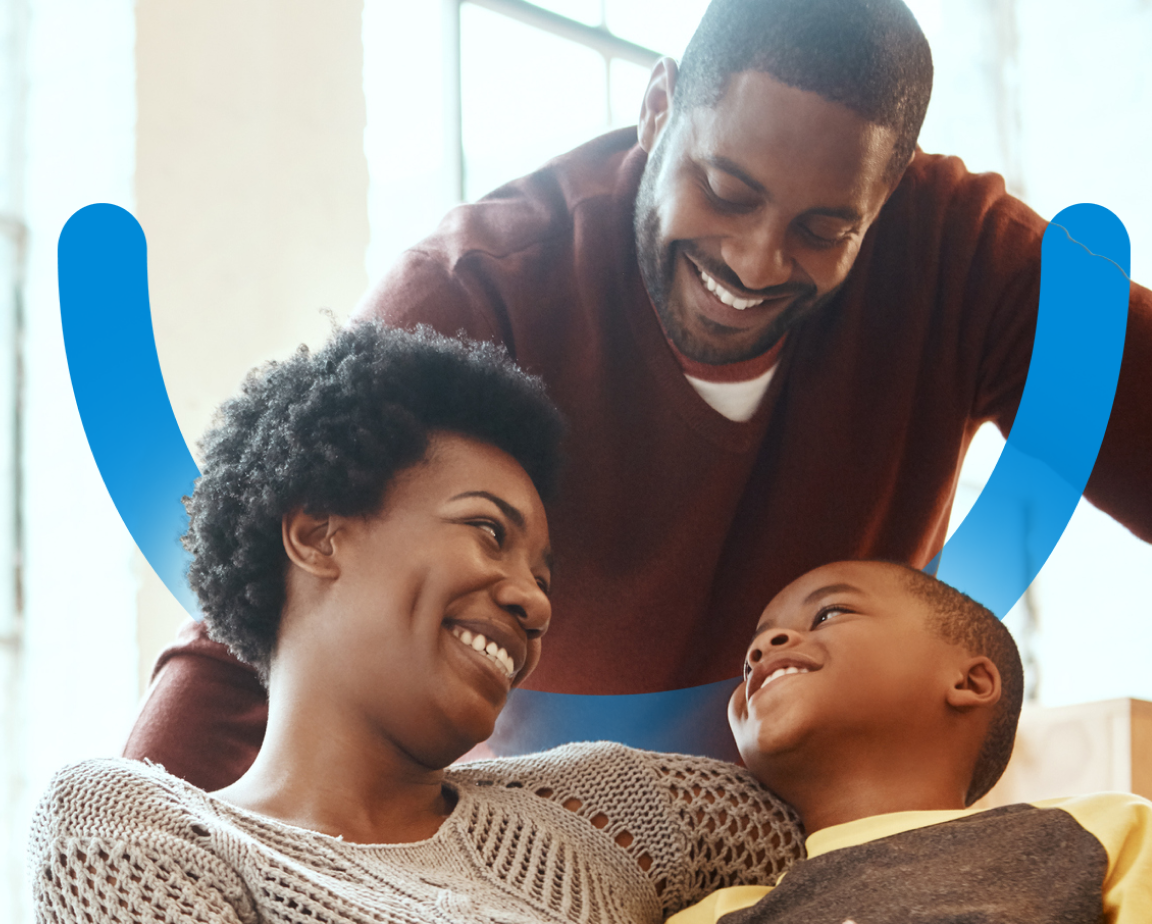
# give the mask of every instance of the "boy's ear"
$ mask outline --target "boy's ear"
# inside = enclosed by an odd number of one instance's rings
[[[292,563],[303,570],[318,577],[331,579],[339,576],[340,571],[335,559],[332,538],[337,526],[336,518],[328,515],[314,516],[298,509],[284,516],[282,523],[282,539],[287,556]]]
[[[947,701],[950,706],[963,712],[976,708],[993,706],[1000,700],[1002,690],[1000,673],[993,661],[986,656],[973,656],[960,666],[960,674],[947,693]]]

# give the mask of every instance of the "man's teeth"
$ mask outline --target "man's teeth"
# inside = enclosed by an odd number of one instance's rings
[[[793,666],[779,668],[766,677],[761,686],[763,687],[776,678],[789,674],[804,673],[810,672],[808,668]]]
[[[515,667],[512,659],[503,647],[498,646],[496,642],[487,640],[483,634],[474,634],[468,630],[460,627],[453,627],[452,635],[477,652],[484,655],[495,664],[499,666],[509,678],[515,677]]]
[[[738,310],[743,310],[761,304],[765,299],[746,299],[738,298],[703,270],[698,268],[702,280],[706,288],[725,304]]]

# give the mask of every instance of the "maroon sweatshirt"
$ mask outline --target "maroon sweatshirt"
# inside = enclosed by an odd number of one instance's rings
[[[747,423],[732,422],[708,406],[688,383],[660,328],[638,271],[632,223],[635,195],[646,160],[631,128],[605,135],[446,217],[436,233],[407,252],[368,298],[364,310],[400,327],[428,323],[440,330],[503,342],[523,368],[542,376],[569,423],[567,472],[549,518],[556,559],[552,624],[539,668],[525,686],[560,693],[641,693],[708,683],[736,675],[754,623],[771,596],[802,573],[835,559],[884,558],[924,566],[942,547],[961,461],[975,429],[989,419],[1008,432],[1025,382],[1038,308],[1042,219],[1006,192],[999,175],[970,175],[958,159],[918,154],[867,236],[845,285],[829,304],[790,332],[760,410]],[[196,783],[221,785],[248,765],[262,734],[259,688],[250,672],[205,638],[186,634],[158,662],[156,682],[127,747],[127,756],[149,756]],[[1127,341],[1114,411],[1086,496],[1145,540],[1152,540],[1152,292],[1133,285]]]

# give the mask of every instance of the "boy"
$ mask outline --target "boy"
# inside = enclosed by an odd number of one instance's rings
[[[822,924],[911,924],[915,922],[1131,922],[1152,920],[1152,803],[1135,795],[1112,793],[1009,806],[982,812],[965,809],[994,786],[1010,757],[1022,699],[1023,679],[1019,654],[1009,632],[988,610],[936,579],[902,565],[874,562],[841,562],[816,569],[787,587],[766,607],[746,656],[744,684],[733,695],[728,716],[747,768],[797,810],[807,830],[807,857],[774,885],[723,889],[669,919],[669,924],[751,924],[755,922]]]

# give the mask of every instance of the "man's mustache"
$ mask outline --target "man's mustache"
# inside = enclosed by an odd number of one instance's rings
[[[716,263],[709,257],[695,251],[689,244],[679,243],[679,248],[695,264],[719,282],[726,285],[733,290],[751,297],[771,299],[786,296],[814,297],[817,291],[815,285],[804,283],[786,283],[757,290],[748,289],[731,269],[722,263]]]

